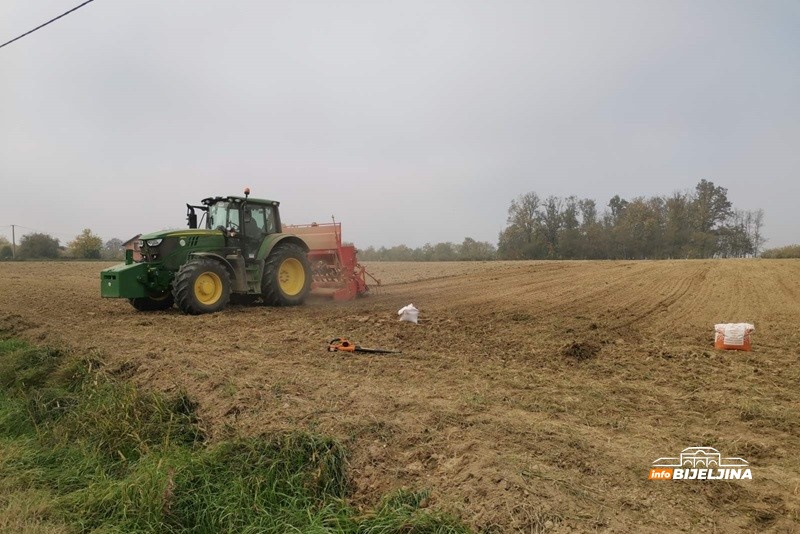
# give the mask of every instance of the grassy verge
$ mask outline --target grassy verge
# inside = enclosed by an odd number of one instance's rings
[[[380,505],[368,513],[359,513],[347,503],[349,483],[346,471],[346,451],[333,439],[304,432],[207,444],[193,404],[185,395],[172,398],[139,390],[130,383],[117,381],[105,374],[96,360],[71,356],[57,350],[35,347],[14,339],[0,341],[0,476],[0,531],[35,532],[115,531],[120,532],[357,532],[361,533],[466,532],[466,528],[452,518],[421,507],[425,492],[400,492],[383,498]]]

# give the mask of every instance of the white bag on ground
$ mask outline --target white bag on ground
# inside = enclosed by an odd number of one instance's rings
[[[398,310],[399,320],[404,321],[411,322],[417,324],[418,320],[419,311],[412,303]]]
[[[754,325],[749,323],[723,323],[715,325],[715,348],[722,350],[736,350],[751,351],[751,335],[755,330]]]

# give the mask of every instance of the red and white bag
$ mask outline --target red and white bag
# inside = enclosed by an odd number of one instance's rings
[[[724,350],[734,350],[751,351],[751,335],[755,330],[754,325],[747,323],[728,323],[724,324],[715,324],[715,349]]]

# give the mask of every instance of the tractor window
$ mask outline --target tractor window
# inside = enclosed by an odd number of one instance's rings
[[[235,230],[240,230],[240,211],[238,207],[230,207],[228,213],[228,221],[227,228],[231,228]]]
[[[214,229],[220,226],[227,228],[228,224],[228,202],[217,202],[209,207],[207,223],[207,228]]]
[[[264,226],[265,233],[274,233],[277,231],[276,226],[274,214],[274,208],[271,206],[267,206],[264,208],[266,220],[266,226]]]
[[[240,230],[240,211],[238,207],[233,204],[226,202],[217,202],[209,207],[207,228],[214,229],[221,227],[228,229]]]
[[[248,214],[246,217],[246,225],[250,228],[256,229],[259,232],[263,232],[265,225],[265,216],[263,208],[259,207],[255,207],[251,208],[248,208],[246,212]]]
[[[276,232],[273,206],[253,206],[246,209],[245,222],[247,229],[247,233],[255,235],[258,233],[262,236],[268,234]]]

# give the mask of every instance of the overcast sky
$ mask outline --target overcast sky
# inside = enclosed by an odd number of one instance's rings
[[[462,240],[467,236],[496,243],[512,199],[523,193],[594,198],[604,207],[611,196],[650,196],[690,189],[703,177],[727,188],[735,208],[764,209],[768,247],[800,242],[800,3],[796,1],[411,1],[313,1],[97,0],[74,13],[0,50],[0,226],[15,224],[51,233],[65,243],[86,226],[106,239],[185,225],[185,204],[212,195],[238,194],[249,185],[254,196],[280,200],[284,222],[343,221],[345,238],[360,247]],[[0,42],[5,42],[80,3],[76,0],[1,0]]]

